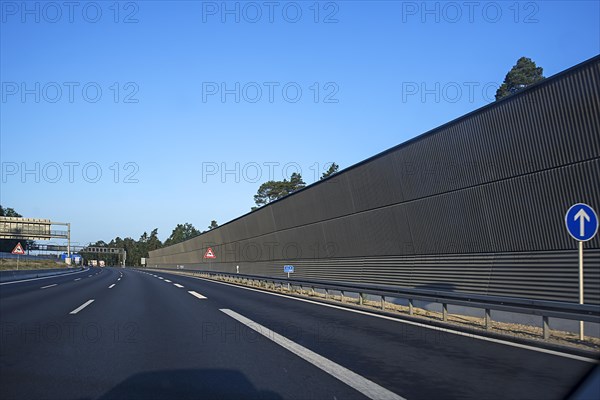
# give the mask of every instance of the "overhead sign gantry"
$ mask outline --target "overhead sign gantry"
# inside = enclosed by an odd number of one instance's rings
[[[81,249],[80,252],[83,253],[109,254],[117,254],[119,258],[119,261],[124,267],[125,263],[127,254],[125,249],[121,248],[108,247],[96,246],[88,246]]]
[[[27,218],[17,217],[10,217],[0,216],[0,239],[13,239],[36,240],[65,239],[68,241],[67,246],[67,257],[70,257],[70,223],[57,222],[46,219]],[[53,225],[66,226],[67,230],[57,230],[52,228]]]

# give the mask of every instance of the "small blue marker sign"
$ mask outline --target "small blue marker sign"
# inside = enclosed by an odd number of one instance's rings
[[[582,242],[591,240],[596,234],[598,230],[598,218],[596,212],[588,205],[581,202],[570,207],[565,216],[565,221],[566,227],[569,233],[574,239]]]
[[[292,265],[284,265],[284,273],[293,273],[294,271],[294,266]]]

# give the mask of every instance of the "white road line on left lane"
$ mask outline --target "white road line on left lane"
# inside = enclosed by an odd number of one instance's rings
[[[4,285],[15,284],[32,281],[39,280],[54,278],[63,277],[69,275],[76,275],[80,273],[84,273],[88,271],[90,269],[87,269],[82,271],[70,273],[54,275],[43,277],[34,278],[19,280],[0,283],[0,286]]]

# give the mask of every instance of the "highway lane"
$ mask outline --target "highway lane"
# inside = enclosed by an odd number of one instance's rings
[[[69,282],[75,279],[82,279],[91,275],[96,274],[101,272],[101,269],[97,268],[85,268],[84,270],[58,275],[27,279],[16,281],[0,282],[0,289],[4,298],[10,295],[26,292],[33,288],[46,286],[52,284],[57,284]]]
[[[50,277],[38,280],[27,280],[23,282],[0,285],[0,315],[2,323],[8,321],[12,315],[18,315],[18,322],[33,321],[38,321],[48,313],[59,312],[61,304],[68,308],[76,298],[81,298],[85,291],[102,289],[102,285],[111,279],[112,272],[103,270],[99,268],[92,268],[81,272],[62,276]],[[52,309],[48,309],[39,306],[50,299],[55,305]]]
[[[14,311],[1,300],[2,345],[0,349],[0,395],[3,399],[22,398],[54,398],[58,399],[105,398],[224,398],[351,398],[363,399],[362,395],[314,366],[290,354],[267,339],[256,335],[249,340],[240,330],[240,325],[208,302],[169,282],[128,270],[121,280],[117,281],[120,270],[108,269],[90,279],[91,286],[72,287],[69,292],[53,293],[40,289],[27,294],[28,308]],[[215,326],[231,334],[226,340],[206,335]],[[95,300],[76,314],[69,314],[91,299]],[[37,306],[31,302],[31,296],[38,298]],[[12,302],[22,296],[10,296]],[[307,380],[316,386],[307,386]]]
[[[140,272],[136,270],[105,268],[99,274],[95,268],[81,280],[51,280],[25,289],[0,287],[0,398],[108,399],[113,398],[295,398],[299,399],[430,398],[561,398],[593,363],[469,338],[270,294],[173,274]]]
[[[409,399],[446,397],[451,398],[562,398],[593,365],[593,363],[493,342],[480,340],[367,315],[316,304],[279,295],[266,294],[260,290],[245,289],[226,284],[172,274],[156,274],[171,279],[177,279],[188,287],[201,292],[224,308],[232,309],[252,320],[277,332],[377,383],[384,387]]]

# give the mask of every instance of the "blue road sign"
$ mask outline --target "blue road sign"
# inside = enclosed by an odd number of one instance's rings
[[[589,241],[595,236],[598,230],[598,218],[596,213],[588,204],[579,203],[570,207],[565,216],[565,224],[570,235],[575,239],[579,241]]]
[[[284,265],[284,273],[293,273],[294,271],[294,266],[292,265]]]

